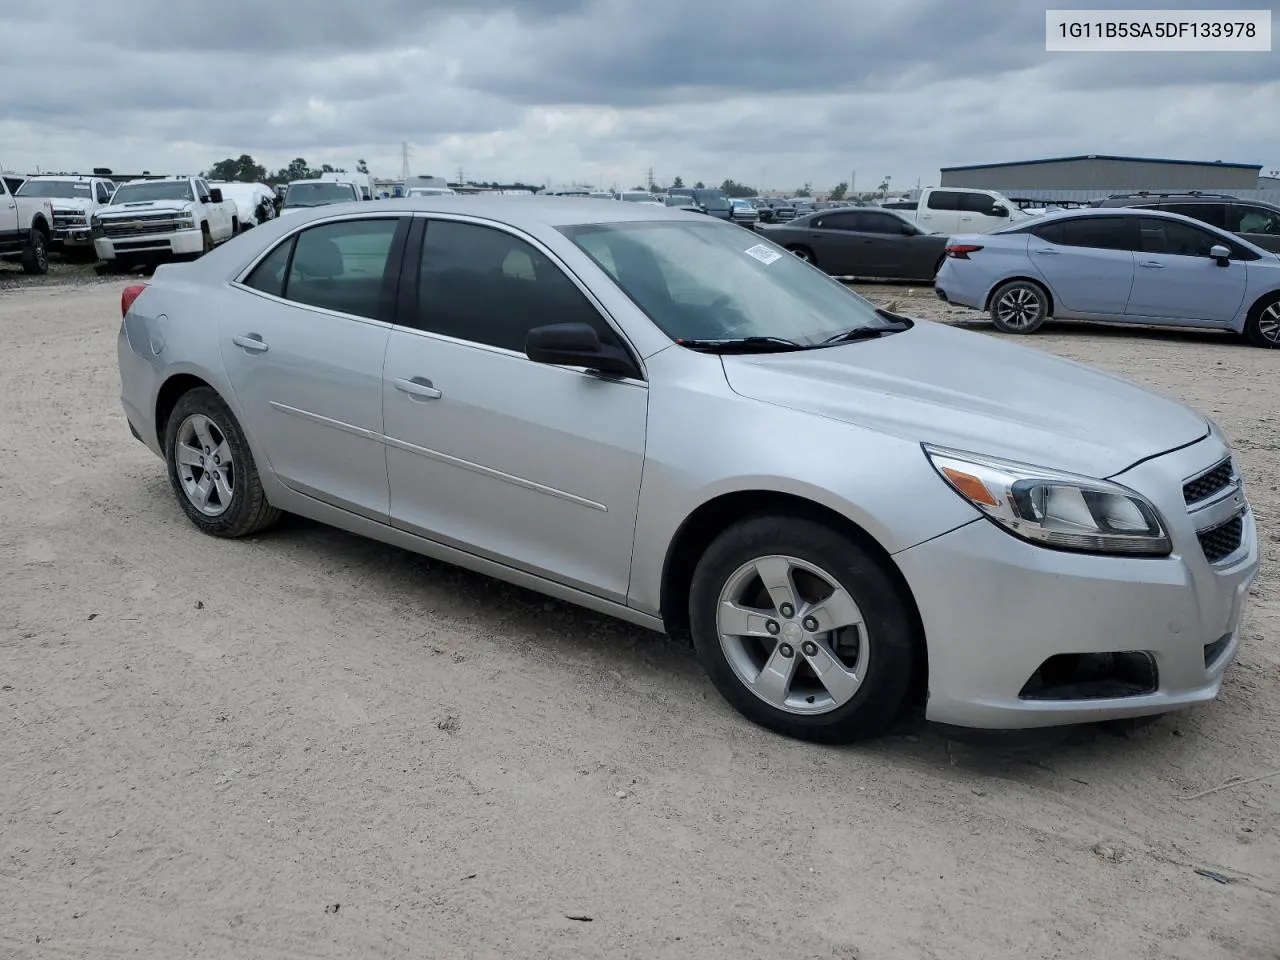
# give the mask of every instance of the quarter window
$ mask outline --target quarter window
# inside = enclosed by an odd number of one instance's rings
[[[542,325],[579,322],[594,326],[603,342],[616,345],[619,341],[596,309],[556,263],[528,243],[504,231],[468,223],[440,220],[428,222],[423,244],[419,278],[418,328],[435,333],[522,353],[529,330]]]
[[[276,246],[254,269],[244,282],[247,287],[275,296],[284,297],[285,279],[290,255],[293,249],[295,238],[292,237]]]

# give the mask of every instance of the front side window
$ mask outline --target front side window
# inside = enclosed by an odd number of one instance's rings
[[[383,291],[389,255],[399,222],[396,218],[351,220],[323,224],[304,230],[293,239],[282,243],[260,262],[245,282],[247,286],[301,304],[366,318],[377,319],[383,316]]]
[[[972,192],[960,193],[960,211],[969,212],[992,216],[992,210],[997,201],[987,194]]]
[[[1274,211],[1265,207],[1246,205],[1241,205],[1230,208],[1232,222],[1229,228],[1234,232],[1245,234],[1258,234],[1270,236],[1280,236],[1280,211]]]
[[[708,339],[774,337],[809,346],[856,328],[895,329],[895,324],[877,314],[873,305],[781,248],[723,222],[658,221],[638,223],[593,224],[564,227],[560,230],[610,274],[622,291],[671,339]]]
[[[1212,247],[1216,245],[1228,246],[1222,238],[1189,224],[1173,220],[1143,217],[1138,220],[1141,239],[1141,250],[1147,253],[1177,255],[1195,257],[1208,257]]]
[[[444,220],[429,221],[424,238],[419,277],[419,304],[416,328],[458,339],[523,353],[528,332],[538,326],[566,323],[586,323],[595,328],[602,342],[618,346],[618,339],[589,300],[557,264],[526,241],[504,231],[480,225]]]

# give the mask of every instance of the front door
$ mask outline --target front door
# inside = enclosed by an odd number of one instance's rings
[[[392,524],[412,532],[618,602],[625,602],[644,452],[648,390],[643,382],[531,362],[522,351],[528,329],[549,323],[586,322],[596,327],[603,339],[622,342],[594,306],[557,263],[527,240],[494,227],[434,218],[425,224],[420,263],[404,273],[417,272],[417,307],[392,332],[385,366],[384,407]]]
[[[221,350],[233,391],[245,414],[246,425],[273,472],[289,487],[328,503],[385,522],[389,511],[385,456],[382,441],[382,373],[398,271],[396,266],[410,219],[364,217],[330,222],[311,227],[281,242],[236,289],[236,305],[218,316]]]
[[[1208,255],[1212,246],[1221,245],[1236,253],[1240,249],[1224,238],[1188,223],[1153,217],[1138,217],[1139,245],[1136,274],[1127,312],[1131,316],[1165,320],[1206,321],[1226,323],[1234,319],[1242,303],[1246,287],[1246,264],[1234,258],[1224,268]]]

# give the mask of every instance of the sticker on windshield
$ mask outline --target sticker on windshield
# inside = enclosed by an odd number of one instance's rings
[[[767,246],[762,244],[758,244],[746,250],[745,253],[766,265],[770,264],[781,258],[783,255],[779,253]]]

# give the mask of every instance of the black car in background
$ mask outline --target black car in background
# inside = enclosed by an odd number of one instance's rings
[[[948,235],[926,232],[896,212],[866,207],[822,211],[801,216],[785,224],[764,225],[757,228],[766,237],[833,276],[932,281],[943,260]]]
[[[770,205],[774,214],[773,223],[782,223],[793,219],[797,214],[795,205],[789,200],[778,198],[768,198],[766,202]]]
[[[1262,248],[1280,254],[1280,206],[1262,201],[1244,200],[1231,195],[1195,192],[1175,193],[1142,192],[1112,195],[1092,205],[1103,207],[1130,207],[1165,210],[1181,214],[1236,234]]]
[[[690,188],[682,187],[668,189],[668,195],[681,195],[691,198],[706,214],[717,218],[727,220],[731,220],[731,209],[728,196],[721,189],[707,188]]]
[[[748,202],[758,211],[760,223],[770,223],[774,222],[775,218],[774,210],[767,199],[758,197],[748,198]]]

